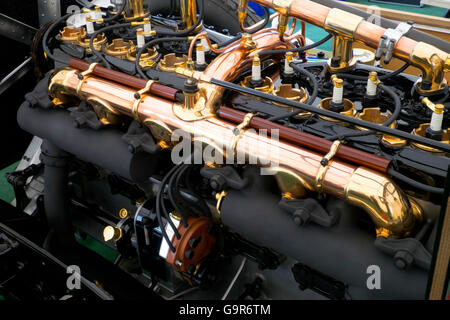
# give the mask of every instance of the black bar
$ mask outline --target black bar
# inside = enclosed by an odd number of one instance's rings
[[[355,125],[393,136],[413,141],[427,146],[445,151],[450,152],[450,145],[439,142],[433,140],[394,129],[377,124],[354,118],[330,111],[322,109],[305,104],[292,101],[284,98],[261,92],[257,90],[241,86],[230,82],[219,80],[213,78],[210,82],[213,84],[238,92],[255,96],[270,101],[282,104],[299,109],[300,109],[323,116]]]

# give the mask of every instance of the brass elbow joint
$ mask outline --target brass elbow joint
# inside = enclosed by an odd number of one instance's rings
[[[376,226],[377,237],[391,237],[396,238],[408,236],[422,219],[422,213],[420,207],[414,202],[409,200],[407,196],[388,178],[368,169],[360,167],[356,169],[346,187],[345,192],[345,197],[347,201],[365,210],[370,216]]]
[[[280,15],[279,17],[278,30],[279,35],[280,39],[283,39],[284,35],[287,30],[287,28],[289,20],[289,15],[291,7],[293,0],[273,0],[273,9],[277,11]]]
[[[247,15],[248,0],[239,0],[238,9],[238,19],[241,25],[243,24],[245,19]]]
[[[445,78],[445,73],[450,71],[450,55],[447,53],[433,46],[420,41],[415,47],[410,58],[412,64],[423,71],[422,79],[416,84],[416,88],[419,93],[425,95],[430,95],[442,92],[447,88],[447,82]]]

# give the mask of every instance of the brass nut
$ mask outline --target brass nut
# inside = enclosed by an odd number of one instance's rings
[[[126,208],[122,208],[119,212],[119,217],[122,219],[124,219],[128,217],[128,213],[129,214],[127,209]]]

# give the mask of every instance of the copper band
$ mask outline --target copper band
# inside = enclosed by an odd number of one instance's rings
[[[237,126],[233,129],[233,135],[231,143],[232,148],[233,152],[233,155],[236,156],[236,149],[238,141],[242,134],[248,127],[252,119],[255,115],[256,114],[251,113],[247,113],[244,117],[243,121]]]
[[[87,70],[80,73],[79,76],[80,80],[77,86],[76,90],[77,96],[79,96],[81,99],[80,93],[81,95],[81,88],[87,77],[94,71],[95,67],[99,65],[99,63],[93,63],[91,64],[90,64]]]
[[[322,191],[323,181],[330,165],[332,160],[336,154],[341,144],[341,140],[335,140],[332,145],[329,152],[322,158],[321,162],[321,166],[318,171],[316,177],[315,182],[315,186],[316,190],[320,192]]]
[[[138,111],[140,103],[144,97],[144,94],[149,92],[151,87],[155,82],[154,80],[148,80],[144,88],[135,93],[135,99],[133,103],[132,110],[132,114],[133,118],[139,122],[141,122]]]

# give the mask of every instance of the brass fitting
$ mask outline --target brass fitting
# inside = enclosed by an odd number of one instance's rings
[[[111,240],[117,241],[121,239],[123,235],[122,229],[118,227],[108,226],[104,229],[103,233],[104,241],[107,242]]]
[[[280,13],[278,25],[278,31],[280,39],[284,39],[284,35],[287,30],[287,28],[289,20],[289,15],[291,7],[293,0],[273,0],[273,9]]]
[[[128,1],[128,5],[130,16],[124,15],[124,19],[128,21],[133,21],[142,19],[146,17],[148,17],[149,13],[144,10],[143,4],[143,0],[125,0]]]
[[[247,15],[248,0],[239,0],[238,9],[238,21],[242,24],[243,24],[245,19]]]
[[[122,59],[126,59],[128,51],[133,45],[132,41],[126,42],[121,38],[116,38],[108,45],[106,46],[105,50],[106,54]]]
[[[423,72],[422,78],[416,84],[416,90],[421,94],[426,96],[440,93],[446,90],[448,86],[444,74],[450,70],[450,55],[443,51],[433,46],[423,42],[418,42],[415,47],[410,57],[410,60],[413,65],[421,69]]]
[[[328,31],[334,34],[333,41],[333,59],[329,59],[328,66],[331,72],[343,72],[353,67],[357,60],[353,55],[352,43],[353,43],[356,31],[363,18],[361,17],[333,7],[328,14],[323,27]]]
[[[194,0],[180,0],[181,17],[184,25],[186,29],[188,29],[195,25],[197,21],[197,14],[196,1]]]

